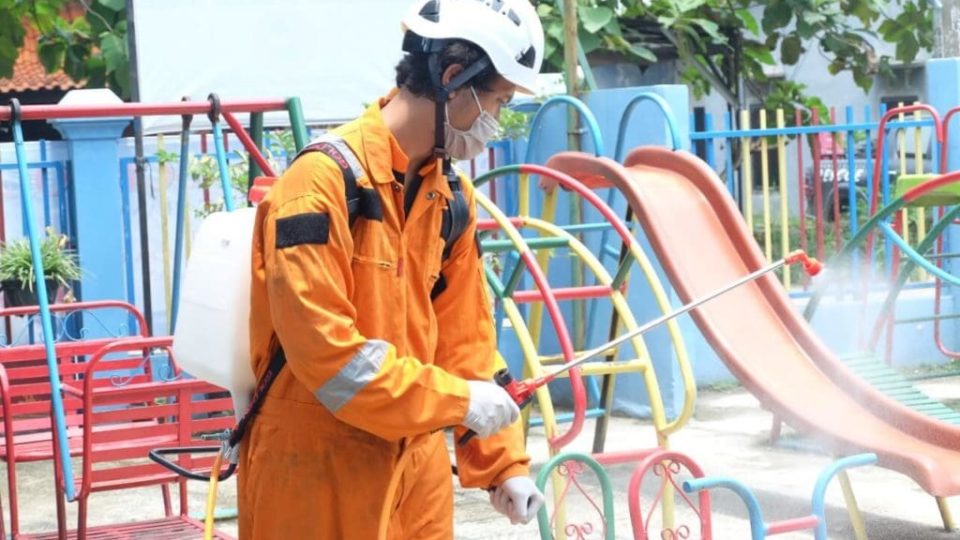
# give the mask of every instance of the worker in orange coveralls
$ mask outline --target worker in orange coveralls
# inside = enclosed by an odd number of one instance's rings
[[[389,538],[453,538],[453,491],[450,462],[443,429],[453,426],[455,440],[471,429],[479,436],[455,448],[461,486],[489,489],[492,506],[515,523],[529,523],[543,503],[543,496],[531,480],[517,405],[491,378],[501,368],[476,234],[476,212],[472,184],[452,169],[448,158],[467,160],[477,156],[498,130],[499,111],[519,91],[531,93],[544,56],[544,35],[536,11],[527,0],[418,0],[403,20],[405,54],[396,69],[397,89],[368,108],[359,118],[326,135],[302,151],[258,207],[252,258],[251,357],[258,379],[272,382],[242,446],[239,464],[240,538],[376,539],[384,515]]]

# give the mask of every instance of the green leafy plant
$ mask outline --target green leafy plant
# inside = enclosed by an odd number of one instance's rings
[[[279,174],[282,170],[275,156],[283,153],[286,157],[286,166],[296,155],[296,147],[292,131],[288,129],[268,132],[263,155],[273,170]],[[206,154],[197,158],[191,156],[188,168],[191,177],[201,189],[220,191],[220,175],[216,155]],[[239,157],[227,166],[233,199],[236,205],[242,204],[246,200],[249,178],[249,154],[242,151],[234,153]],[[202,218],[212,213],[224,210],[224,204],[222,199],[208,202],[203,207],[194,211],[195,217]],[[157,155],[161,162],[171,157],[158,150]],[[177,159],[174,153],[172,160]]]
[[[54,281],[65,288],[70,288],[70,282],[77,280],[81,277],[81,271],[74,251],[68,248],[68,238],[64,235],[53,234],[53,230],[48,230],[47,236],[40,241],[41,260],[44,270],[44,276],[47,281]],[[25,289],[32,291],[35,283],[35,272],[28,238],[20,238],[4,245],[0,251],[0,282],[15,282]]]
[[[156,154],[157,159],[159,164],[163,165],[171,163],[178,161],[179,157],[177,153],[163,149],[157,149]]]
[[[268,155],[273,156],[285,155],[286,166],[289,166],[296,154],[296,150],[295,139],[292,130],[288,129],[283,130],[269,131],[267,137],[267,149]]]
[[[532,117],[532,113],[526,113],[513,110],[505,107],[500,112],[499,120],[500,130],[494,140],[511,140],[522,139],[528,135]]]
[[[191,157],[189,168],[190,175],[200,188],[205,190],[210,189],[219,193],[221,184],[218,162],[215,156],[207,154],[197,158]],[[247,192],[249,158],[246,153],[240,151],[238,160],[228,165],[229,180],[232,190],[230,195],[236,204],[242,203]],[[200,219],[212,213],[222,211],[224,207],[223,198],[206,202],[201,208],[194,210],[194,215]]]

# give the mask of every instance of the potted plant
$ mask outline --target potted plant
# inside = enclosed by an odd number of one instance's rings
[[[35,289],[35,276],[30,244],[28,238],[21,238],[5,244],[0,251],[0,287],[5,295],[5,304],[10,307],[39,304]],[[41,256],[48,299],[53,304],[61,287],[71,289],[70,282],[79,279],[81,274],[74,252],[67,248],[68,238],[64,235],[54,234],[48,229],[48,235],[40,241]]]

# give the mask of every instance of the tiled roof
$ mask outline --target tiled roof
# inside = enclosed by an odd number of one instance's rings
[[[38,35],[34,27],[28,26],[24,38],[24,44],[16,61],[12,78],[0,78],[0,93],[58,89],[66,90],[83,86],[61,71],[50,74],[46,72],[38,56]]]

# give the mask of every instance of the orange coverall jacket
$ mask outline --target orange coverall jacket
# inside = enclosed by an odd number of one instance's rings
[[[360,118],[334,131],[355,153],[367,174],[358,180],[359,187],[375,190],[383,206],[381,220],[360,218],[349,226],[342,170],[327,156],[317,151],[300,156],[277,182],[258,207],[253,244],[251,306],[251,354],[254,371],[261,378],[278,343],[288,358],[242,445],[239,482],[240,538],[274,538],[373,539],[386,497],[391,497],[390,538],[452,538],[452,481],[443,428],[454,426],[459,438],[470,398],[466,379],[489,380],[503,364],[496,351],[494,330],[475,233],[476,213],[472,186],[465,178],[460,182],[470,209],[469,224],[446,260],[442,260],[441,214],[453,194],[434,161],[420,171],[423,182],[407,216],[404,211],[404,187],[394,176],[407,170],[409,161],[384,123],[380,112],[391,96],[369,107]],[[513,476],[530,474],[519,422],[496,435],[455,449],[462,486],[487,488]],[[394,472],[402,475],[396,493],[385,493]],[[403,451],[413,452],[402,471],[394,471]],[[447,285],[433,301],[431,292],[439,279]],[[407,449],[413,437],[425,434],[426,443]]]

